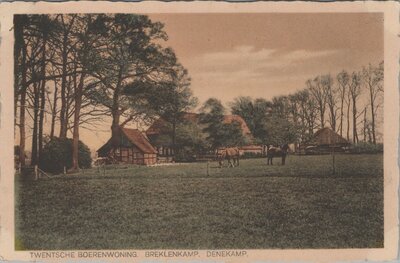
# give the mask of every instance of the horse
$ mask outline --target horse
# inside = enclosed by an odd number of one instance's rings
[[[216,153],[217,159],[219,163],[219,167],[221,168],[223,164],[224,159],[227,159],[228,161],[228,167],[232,167],[239,166],[240,153],[239,148],[235,147],[231,147],[227,148],[221,148],[216,150]]]
[[[276,147],[270,146],[267,148],[267,165],[271,164],[272,166],[273,164],[273,158],[276,157],[281,157],[282,159],[282,165],[285,165],[285,161],[288,151],[289,147],[288,144],[284,144],[280,147]]]

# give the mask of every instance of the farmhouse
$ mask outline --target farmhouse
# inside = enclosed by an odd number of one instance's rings
[[[153,164],[157,162],[157,152],[154,148],[150,143],[143,133],[136,129],[131,129],[120,127],[118,134],[118,140],[114,143],[111,138],[100,148],[97,151],[99,157],[108,157],[113,159],[119,162],[133,164],[140,164],[149,165]]]
[[[329,128],[326,127],[319,130],[314,134],[312,139],[308,142],[305,145],[306,151],[312,147],[318,151],[319,152],[329,152],[333,150],[338,151],[343,151],[344,147],[347,147],[351,144],[347,140]]]

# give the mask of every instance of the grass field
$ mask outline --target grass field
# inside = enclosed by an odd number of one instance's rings
[[[332,174],[331,155],[321,156],[288,156],[286,166],[267,166],[265,159],[241,160],[240,167],[218,169],[216,163],[211,163],[207,177],[207,163],[197,163],[160,167],[129,167],[107,170],[105,175],[94,168],[84,174],[30,181],[16,180],[16,248],[22,250],[51,249],[200,249],[245,248],[350,248],[383,247],[383,155],[336,155],[336,175]]]

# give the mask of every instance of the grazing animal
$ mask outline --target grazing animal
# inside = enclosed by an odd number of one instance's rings
[[[267,165],[271,164],[272,166],[273,164],[273,158],[276,157],[281,157],[282,159],[282,165],[285,165],[285,161],[288,151],[289,147],[288,144],[284,144],[280,147],[276,147],[270,146],[267,148]]]
[[[216,153],[218,162],[219,162],[219,167],[221,168],[225,159],[228,161],[228,167],[232,167],[239,166],[240,153],[239,148],[235,147],[232,147],[228,148],[217,149]]]

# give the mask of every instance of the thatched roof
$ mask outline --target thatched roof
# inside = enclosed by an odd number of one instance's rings
[[[149,136],[153,135],[157,135],[169,132],[169,127],[167,121],[161,118],[159,118],[147,129],[146,134]],[[243,118],[238,115],[224,115],[224,120],[223,122],[228,124],[233,122],[235,121],[239,123],[242,130],[244,134],[248,135],[252,134]],[[186,121],[190,121],[194,123],[198,123],[200,115],[196,113],[185,113],[182,118]]]
[[[329,128],[326,127],[319,130],[314,134],[313,139],[308,143],[310,144],[314,144],[319,146],[322,145],[330,146],[333,145],[346,145],[350,144],[347,140]]]
[[[150,143],[143,133],[136,129],[134,129],[124,128],[120,127],[121,135],[123,135],[130,143],[134,145],[144,153],[158,153]],[[97,150],[97,152],[102,153],[108,152],[112,147],[112,141],[111,143],[112,138],[110,138],[104,145]]]

